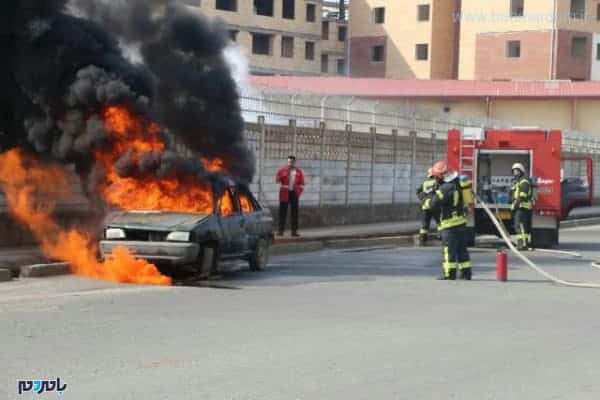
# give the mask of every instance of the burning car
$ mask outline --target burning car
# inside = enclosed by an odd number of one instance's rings
[[[156,265],[166,274],[173,275],[180,273],[194,272],[205,278],[218,271],[219,260],[247,259],[251,270],[258,271],[267,267],[270,245],[273,239],[272,216],[268,209],[261,206],[246,186],[230,184],[220,189],[213,188],[214,207],[207,213],[163,211],[121,211],[110,214],[105,221],[104,238],[100,242],[101,257],[110,257],[114,249],[120,246],[126,247],[138,258],[142,258]]]

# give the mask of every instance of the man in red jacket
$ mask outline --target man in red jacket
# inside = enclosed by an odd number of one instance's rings
[[[279,198],[280,202],[279,213],[279,236],[283,236],[286,223],[288,205],[291,205],[291,220],[292,236],[298,237],[298,219],[299,199],[304,189],[305,182],[302,170],[296,167],[296,159],[294,155],[289,155],[287,164],[278,170],[276,177],[276,182],[280,184],[280,193]]]

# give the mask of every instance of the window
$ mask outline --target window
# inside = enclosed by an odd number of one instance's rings
[[[322,24],[322,40],[328,40],[329,38],[329,21],[323,21]]]
[[[506,56],[509,58],[520,58],[521,54],[521,42],[519,41],[508,41],[507,43],[506,52]]]
[[[597,44],[596,53],[596,60],[600,61],[600,43]]]
[[[513,17],[520,17],[524,16],[524,0],[511,0],[510,11],[510,16]]]
[[[572,42],[571,55],[575,58],[581,58],[586,56],[587,51],[587,38],[585,37],[573,37]]]
[[[294,37],[282,36],[281,45],[281,57],[288,58],[293,58],[294,56]]]
[[[384,46],[382,45],[378,45],[380,46],[375,46],[371,48],[371,61],[374,62],[383,62],[384,60]]]
[[[418,9],[417,18],[418,21],[429,21],[430,19],[430,5],[428,4],[421,4],[423,5],[418,5]]]
[[[579,19],[583,19],[585,18],[585,14],[586,4],[585,0],[571,0],[570,7],[570,14],[571,18]]]
[[[244,214],[249,214],[255,211],[255,207],[253,203],[253,202],[247,194],[240,192],[239,195],[239,200],[241,209]]]
[[[252,53],[258,55],[271,55],[271,50],[272,36],[267,34],[252,33]]]
[[[256,15],[271,16],[271,18],[274,14],[274,0],[254,0],[254,10]]]
[[[283,0],[282,11],[282,17],[285,19],[294,19],[295,17],[295,0]]]
[[[327,54],[322,54],[321,57],[321,72],[324,73],[328,73],[329,69],[329,58]]]
[[[373,9],[373,22],[376,24],[383,24],[385,21],[385,7],[377,7]]]
[[[220,10],[236,12],[237,10],[237,0],[216,0],[216,9]]]
[[[599,22],[600,20],[600,4],[597,4],[597,15],[596,17]]]
[[[222,216],[230,216],[237,212],[235,205],[233,196],[229,190],[226,190],[219,202],[219,211]]]
[[[316,20],[316,5],[311,3],[307,3],[309,4],[306,4],[306,21],[309,22],[315,22]]]
[[[346,73],[346,63],[344,59],[338,59],[337,62],[337,74],[341,75],[345,75]]]
[[[230,30],[228,31],[230,40],[234,42],[237,42],[237,36],[239,32],[238,30]]]
[[[315,50],[315,44],[316,43],[307,41],[305,44],[305,59],[308,60],[314,60]]]
[[[416,47],[415,52],[416,60],[422,60],[420,61],[428,60],[428,44],[417,44]]]
[[[343,42],[345,42],[347,37],[347,27],[345,26],[339,26],[338,29],[338,41]]]

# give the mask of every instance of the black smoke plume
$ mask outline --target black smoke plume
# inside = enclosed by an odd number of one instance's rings
[[[45,158],[74,164],[83,178],[96,177],[102,174],[93,163],[92,150],[107,143],[109,137],[102,122],[101,112],[109,105],[125,106],[137,115],[160,124],[169,149],[162,154],[147,154],[135,163],[127,153],[117,163],[117,170],[124,176],[153,173],[160,177],[172,174],[193,174],[205,178],[210,176],[199,161],[199,156],[223,158],[233,178],[243,183],[250,183],[254,173],[254,159],[243,138],[243,126],[237,89],[222,52],[228,44],[227,32],[220,23],[207,20],[197,12],[175,2],[138,0],[11,0],[4,0],[0,20],[0,45],[4,54],[0,67],[0,152],[18,145]],[[184,144],[193,156],[186,156],[174,150],[176,144]]]

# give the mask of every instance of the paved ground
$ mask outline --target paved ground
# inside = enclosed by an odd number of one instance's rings
[[[597,377],[600,291],[554,287],[511,259],[510,283],[494,281],[494,253],[486,250],[475,251],[475,282],[441,282],[433,279],[438,273],[440,259],[437,249],[372,248],[348,250],[333,250],[275,258],[269,271],[262,273],[233,272],[211,286],[159,288],[117,285],[71,277],[16,281],[0,285],[0,400],[34,397],[17,395],[17,379],[58,378],[68,385],[62,399],[174,399],[552,399],[591,399],[600,397],[600,382]],[[593,269],[588,261],[549,254],[533,254],[534,259],[565,279],[600,281],[600,270]],[[600,258],[600,227],[563,231],[563,247],[580,251],[586,259]]]

